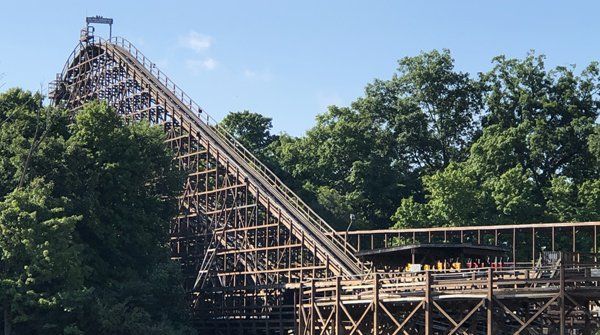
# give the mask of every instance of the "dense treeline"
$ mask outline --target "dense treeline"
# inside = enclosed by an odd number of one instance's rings
[[[594,63],[577,72],[574,66],[546,69],[543,56],[532,54],[523,59],[511,59],[501,56],[493,59],[491,71],[474,76],[456,70],[450,52],[435,51],[401,59],[396,73],[388,80],[377,80],[367,85],[364,95],[346,107],[330,106],[327,112],[317,117],[316,125],[300,137],[271,134],[271,119],[246,111],[229,114],[221,123],[281,175],[329,221],[339,228],[346,227],[350,213],[357,216],[356,228],[416,227],[588,220],[600,220],[600,128],[598,124],[600,76],[598,64]]]
[[[456,70],[449,51],[435,51],[400,60],[397,71],[390,80],[376,80],[365,87],[365,94],[347,107],[331,106],[327,112],[317,117],[316,125],[300,137],[271,134],[271,119],[252,112],[231,113],[221,122],[337,228],[346,228],[350,214],[356,215],[355,228],[382,227],[404,227],[550,221],[600,220],[600,142],[599,107],[600,69],[595,62],[580,71],[572,67],[545,68],[543,56],[529,55],[523,59],[494,58],[492,69],[475,77]],[[90,104],[74,117],[62,110],[42,106],[41,96],[13,88],[0,96],[0,322],[5,334],[189,334],[190,330],[178,266],[169,261],[167,244],[169,219],[176,213],[175,200],[182,183],[182,174],[176,170],[160,129],[141,124],[125,124],[111,109],[101,104]]]
[[[101,104],[90,104],[74,117],[61,110],[41,107],[41,96],[14,89],[0,95],[0,309],[0,323],[5,334],[190,334],[179,266],[170,261],[167,247],[169,222],[176,210],[174,198],[180,190],[181,176],[173,164],[172,153],[165,147],[163,130],[141,124],[125,125],[114,111]]]

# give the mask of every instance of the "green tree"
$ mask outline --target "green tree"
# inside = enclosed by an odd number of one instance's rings
[[[33,177],[28,174],[32,169],[39,171],[39,175],[52,174],[55,170],[57,161],[55,157],[60,157],[64,148],[64,139],[67,134],[67,124],[68,116],[66,112],[49,108],[42,108],[42,96],[38,94],[32,94],[19,89],[11,89],[0,95],[0,144],[0,198],[11,192],[21,183]]]
[[[88,329],[102,329],[106,333],[119,334],[140,333],[171,333],[184,328],[185,308],[180,276],[169,259],[167,244],[170,220],[176,212],[175,199],[181,188],[181,174],[177,171],[172,159],[172,154],[164,144],[164,134],[161,129],[142,123],[127,125],[113,110],[102,104],[90,104],[78,113],[69,129],[71,134],[66,142],[64,158],[67,168],[61,184],[57,184],[68,197],[74,199],[72,211],[83,214],[83,221],[77,228],[78,237],[84,246],[84,264],[90,268],[90,274],[86,279],[87,286],[95,288],[90,309],[79,316],[89,313],[98,317],[93,319],[83,316]],[[131,331],[130,325],[140,325],[136,332]],[[167,305],[159,297],[171,302]],[[158,297],[148,292],[161,293]],[[124,324],[115,320],[128,320]],[[167,282],[160,276],[168,276]]]
[[[541,215],[540,206],[537,202],[535,191],[535,185],[532,179],[529,171],[524,170],[522,166],[517,165],[496,178],[491,178],[485,182],[489,184],[483,189],[489,189],[494,202],[497,217],[496,222],[499,223],[505,222],[512,223],[525,222],[537,218]]]
[[[588,180],[584,182],[578,186],[578,199],[580,206],[578,216],[578,220],[583,221],[589,221],[598,220],[600,217],[600,179],[595,179],[593,180]]]
[[[431,227],[433,225],[430,221],[429,209],[427,204],[419,203],[412,197],[405,198],[401,200],[400,204],[395,213],[391,218],[394,223],[395,223],[393,227],[398,229]]]
[[[63,295],[74,287],[80,287],[83,281],[84,271],[80,259],[81,247],[73,241],[73,236],[76,224],[82,220],[80,216],[67,215],[64,209],[67,199],[54,199],[51,194],[52,184],[46,184],[39,178],[24,188],[16,189],[5,197],[4,201],[0,202],[0,299],[4,315],[4,334],[11,334],[12,328],[22,331],[22,325],[27,324],[28,333],[57,333],[62,332],[60,321],[51,317],[61,310]]]
[[[432,173],[446,166],[453,160],[460,161],[465,159],[470,144],[479,134],[478,122],[481,99],[481,90],[477,81],[470,78],[468,74],[454,71],[454,62],[448,51],[434,51],[400,60],[397,73],[389,80],[376,80],[366,87],[364,96],[352,103],[350,107],[330,106],[327,112],[317,117],[317,124],[302,137],[281,141],[275,152],[276,160],[282,169],[298,180],[322,215],[339,227],[345,227],[349,214],[355,214],[357,218],[356,227],[387,227],[398,203],[403,197],[412,196],[419,202],[423,199],[423,190],[419,176],[428,172]]]
[[[600,177],[600,141],[598,88],[600,71],[596,62],[576,73],[575,66],[547,69],[544,57],[531,53],[521,60],[501,56],[494,58],[492,69],[475,77],[456,70],[450,51],[434,51],[400,59],[396,73],[388,80],[377,80],[367,85],[364,95],[346,107],[330,106],[326,113],[317,116],[316,124],[302,136],[295,138],[284,134],[270,141],[270,119],[250,113],[239,113],[226,119],[227,128],[248,146],[329,221],[339,228],[345,227],[350,213],[357,216],[356,228],[387,227],[392,223],[400,227],[439,225],[464,225],[593,219],[596,214],[596,182]],[[574,198],[568,201],[560,199],[567,194]]]
[[[49,296],[47,304],[42,298],[34,304],[24,300],[7,300],[0,308],[9,315],[16,333],[41,334],[69,333],[152,334],[183,334],[191,331],[187,324],[186,305],[179,266],[170,261],[168,247],[169,223],[176,210],[175,197],[181,189],[182,176],[174,164],[172,153],[164,144],[164,134],[161,129],[140,123],[126,124],[114,111],[103,104],[88,104],[72,118],[64,111],[42,107],[37,96],[16,89],[0,95],[0,136],[4,145],[0,146],[1,197],[6,205],[2,213],[6,219],[0,223],[23,234],[31,230],[20,232],[30,226],[64,221],[64,229],[52,231],[51,242],[59,246],[72,244],[77,254],[68,257],[79,276],[73,275],[71,284],[54,288],[70,270],[63,264],[64,271],[53,267],[59,260],[48,263],[38,262],[36,273],[52,273],[56,278],[41,288],[41,293]],[[18,252],[19,243],[9,240],[2,248],[3,256]],[[13,218],[18,212],[31,213],[38,221]],[[44,246],[44,229],[34,234],[36,245]],[[0,271],[2,283],[11,284],[11,273]],[[34,262],[32,256],[13,259],[18,269],[19,262]],[[41,179],[48,186],[37,192]],[[39,192],[51,200],[41,202]],[[27,318],[20,317],[20,311],[26,311]],[[50,250],[49,255],[58,255],[58,251]],[[14,202],[18,194],[21,203]],[[47,212],[56,216],[40,215]]]
[[[249,150],[256,154],[265,154],[265,151],[272,142],[277,139],[277,136],[271,134],[272,124],[272,119],[261,115],[262,114],[254,113],[246,110],[241,112],[231,112],[219,123],[228,133],[232,135],[243,145]]]
[[[481,76],[484,97],[483,132],[470,147],[468,159],[457,165],[450,164],[442,171],[422,177],[426,197],[422,203],[431,222],[447,225],[556,221],[589,220],[597,217],[595,185],[598,177],[597,150],[597,118],[599,114],[597,93],[598,85],[598,64],[593,63],[576,76],[574,68],[560,67],[546,71],[544,57],[531,54],[522,60],[499,57],[494,59],[494,69]],[[406,207],[408,203],[402,202],[393,219],[398,226],[408,222]]]
[[[590,163],[591,153],[587,149],[588,138],[593,131],[595,122],[599,114],[597,97],[599,69],[597,63],[592,63],[577,76],[573,67],[564,67],[560,66],[550,70],[545,69],[544,56],[537,56],[532,53],[522,60],[508,59],[502,56],[494,58],[494,68],[483,77],[487,88],[485,126],[498,125],[493,132],[501,136],[505,132],[517,132],[515,142],[509,153],[512,157],[511,167],[519,163],[530,172],[539,189],[549,186],[549,181],[556,175],[563,175],[574,179],[577,184],[587,178],[594,166]],[[502,154],[494,151],[493,155]]]
[[[596,178],[600,177],[600,124],[595,124],[593,133],[589,135],[588,142],[588,148],[590,152],[593,156],[592,165],[595,165],[596,169],[593,174]]]
[[[366,96],[358,101],[364,110],[383,119],[383,123],[391,127],[397,141],[398,158],[409,163],[412,168],[422,168],[431,173],[443,168],[452,162],[465,160],[471,143],[478,136],[480,129],[478,125],[482,103],[481,87],[478,81],[471,78],[468,73],[459,72],[454,69],[454,61],[449,50],[438,51],[434,50],[414,57],[406,57],[400,60],[397,73],[389,80],[377,80],[366,87]]]
[[[393,212],[393,207],[399,185],[398,178],[399,174],[393,163],[394,138],[390,132],[382,129],[381,124],[366,114],[353,108],[342,108],[331,106],[328,112],[317,117],[317,124],[307,132],[306,136],[296,139],[281,141],[276,151],[277,159],[282,169],[288,172],[295,178],[299,180],[306,193],[312,194],[317,208],[321,208],[321,214],[339,228],[346,227],[350,213],[357,216],[356,227],[385,226],[389,217]]]

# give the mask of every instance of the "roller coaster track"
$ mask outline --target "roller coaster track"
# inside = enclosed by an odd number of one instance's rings
[[[187,175],[178,200],[179,212],[172,221],[170,243],[172,258],[180,263],[197,328],[217,334],[416,334],[490,334],[503,333],[528,334],[589,332],[599,324],[597,315],[592,313],[600,298],[597,240],[598,223],[441,228],[421,230],[390,230],[337,233],[268,168],[204,111],[134,46],[123,38],[100,39],[85,32],[49,91],[53,103],[76,112],[89,102],[99,100],[111,107],[128,122],[146,122],[164,128],[166,144],[173,149],[176,163]],[[394,238],[430,243],[435,240],[492,241],[495,245],[511,241],[513,259],[522,252],[518,249],[524,232],[531,238],[531,254],[524,266],[498,271],[492,268],[438,273],[379,272],[355,256],[357,250],[388,246]],[[551,250],[555,251],[555,235],[566,229],[571,230],[572,250],[578,262],[558,263],[549,268],[533,264],[541,241],[551,241]],[[590,263],[579,262],[579,246],[586,248],[576,237],[577,232],[593,236],[593,252]],[[550,230],[551,239],[541,239],[541,230]]]
[[[172,246],[174,259],[180,260],[187,276],[187,289],[196,293],[196,303],[202,299],[201,288],[212,290],[242,283],[244,287],[298,282],[311,278],[360,275],[368,271],[368,267],[354,256],[354,249],[269,169],[203,110],[135,47],[125,39],[117,37],[108,40],[86,35],[70,55],[60,75],[51,88],[53,102],[75,111],[89,101],[98,100],[106,102],[128,121],[146,121],[163,127],[167,135],[167,143],[175,150],[180,168],[189,173],[179,204],[180,211],[172,226]]]

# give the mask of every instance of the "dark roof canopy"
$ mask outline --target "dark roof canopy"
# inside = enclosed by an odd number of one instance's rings
[[[413,263],[430,262],[453,258],[479,258],[483,259],[489,257],[503,257],[507,255],[509,250],[500,246],[482,245],[477,245],[469,243],[433,243],[431,244],[413,244],[361,251],[356,254],[360,258],[371,261],[375,264],[388,265],[403,266],[409,262]]]

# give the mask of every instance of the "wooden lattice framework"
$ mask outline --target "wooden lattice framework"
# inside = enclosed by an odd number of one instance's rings
[[[592,329],[598,318],[590,313],[600,295],[595,270],[597,262],[565,265],[548,269],[534,264],[538,243],[536,229],[551,229],[553,251],[555,229],[572,229],[573,252],[591,250],[576,250],[576,228],[567,225],[428,229],[399,231],[336,232],[258,160],[224,130],[135,47],[121,37],[103,41],[84,29],[80,42],[68,59],[63,70],[51,87],[51,98],[55,104],[64,106],[75,112],[88,101],[97,100],[104,101],[129,122],[147,122],[164,128],[167,143],[174,151],[178,165],[187,175],[178,203],[180,212],[172,221],[170,242],[173,259],[180,262],[185,277],[184,286],[190,294],[190,303],[199,329],[219,334],[415,334],[541,333],[545,330],[562,334],[569,329]],[[527,267],[498,271],[483,269],[446,273],[381,273],[354,257],[356,250],[388,245],[394,237],[412,236],[414,242],[425,233],[429,242],[443,234],[446,241],[459,233],[460,241],[472,239],[475,233],[479,242],[493,240],[497,245],[511,228],[514,240],[517,232],[532,232],[532,260]],[[584,228],[593,230],[595,253],[597,223],[586,223]],[[520,243],[512,243],[514,256]]]
[[[282,330],[293,323],[293,293],[286,292],[285,285],[315,278],[356,275],[367,269],[353,254],[354,250],[343,244],[344,240],[258,160],[223,129],[128,41],[117,37],[107,42],[83,31],[81,41],[71,55],[57,81],[52,84],[52,100],[76,112],[87,101],[98,100],[105,102],[129,122],[146,122],[163,127],[166,133],[166,142],[174,151],[180,168],[188,174],[179,202],[179,213],[172,223],[171,236],[172,257],[181,262],[186,279],[185,286],[192,296],[192,303],[201,327],[217,328],[243,327],[271,327]],[[264,316],[277,315],[275,319]]]
[[[591,274],[596,265],[562,263],[552,266],[516,269],[482,269],[447,272],[427,272],[394,274],[372,274],[349,280],[314,280],[300,288],[299,315],[296,333],[302,335],[327,334],[488,334],[592,334],[593,329],[598,329],[598,317],[590,312],[600,298],[599,278]]]

